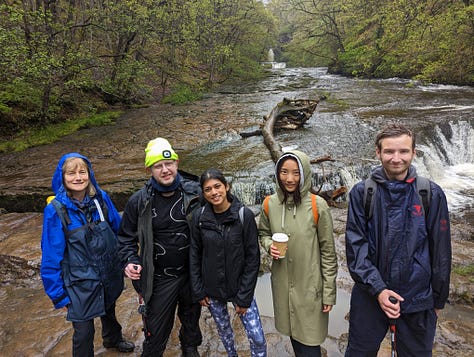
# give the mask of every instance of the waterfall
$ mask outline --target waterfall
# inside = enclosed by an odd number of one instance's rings
[[[267,57],[267,61],[270,62],[274,62],[274,52],[272,48],[271,47],[268,51]]]
[[[417,144],[417,155],[413,162],[418,174],[429,178],[441,186],[447,197],[449,207],[451,211],[458,211],[468,208],[474,208],[474,129],[468,121],[457,121],[441,126],[437,125],[427,130],[422,142]],[[370,172],[377,165],[346,166],[340,169],[338,173],[344,185],[349,190],[358,182],[367,178]]]
[[[274,69],[282,69],[286,68],[286,63],[284,62],[275,62],[275,56],[274,52],[272,48],[270,48],[267,53],[267,60],[268,61],[261,63],[265,65],[266,64],[271,65],[271,68]]]
[[[431,179],[441,186],[446,194],[450,210],[458,210],[469,207],[474,209],[474,130],[469,122],[464,121],[460,121],[455,123],[453,122],[441,127],[437,125],[433,128],[433,134],[427,139],[425,143],[416,145],[419,153],[413,163],[417,168],[418,173]]]
[[[469,122],[464,121],[451,122],[444,126],[436,126],[428,130],[422,142],[417,144],[417,155],[413,162],[418,174],[429,178],[441,186],[447,197],[450,211],[460,211],[466,208],[474,208],[474,130]],[[349,190],[358,182],[367,178],[374,167],[380,164],[376,162],[370,162],[366,164],[347,165],[336,170],[323,173],[313,171],[312,182],[313,187],[322,191],[333,190],[341,186],[345,186]],[[275,192],[275,179],[274,175],[266,177],[255,177],[250,173],[240,174],[232,178],[232,191],[244,204],[252,206],[261,204],[265,196]],[[338,200],[346,200],[345,195]]]

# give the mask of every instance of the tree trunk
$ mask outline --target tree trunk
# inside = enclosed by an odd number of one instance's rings
[[[265,144],[269,150],[273,161],[275,162],[280,158],[283,153],[281,146],[275,139],[273,132],[283,129],[297,129],[303,126],[309,119],[314,112],[320,99],[314,100],[300,99],[292,100],[284,98],[282,102],[278,103],[272,110],[269,115],[265,117],[265,122],[262,129],[262,133]],[[335,200],[347,192],[346,187],[340,187],[333,191],[328,191],[318,192],[330,205],[335,206],[336,204]],[[309,160],[311,164],[318,164],[327,161],[334,161],[329,155]]]
[[[319,100],[298,99],[294,100],[284,98],[281,102],[276,105],[265,119],[265,123],[262,129],[262,133],[265,144],[269,150],[273,161],[276,162],[282,153],[281,147],[274,137],[273,132],[283,129],[296,129],[301,127],[309,120],[316,108]]]

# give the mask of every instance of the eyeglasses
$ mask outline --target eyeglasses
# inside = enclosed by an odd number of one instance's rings
[[[168,170],[174,167],[176,162],[177,161],[171,160],[164,160],[162,161],[161,161],[152,165],[152,169],[156,170],[157,171],[161,171],[166,168]]]

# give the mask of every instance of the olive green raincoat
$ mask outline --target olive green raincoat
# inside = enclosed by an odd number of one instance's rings
[[[317,203],[319,218],[317,227],[315,227],[311,200],[311,170],[309,156],[297,150],[285,153],[282,157],[290,155],[299,160],[300,172],[300,189],[302,201],[298,206],[293,205],[293,196],[283,205],[283,192],[277,183],[276,193],[270,197],[268,208],[268,216],[262,211],[259,223],[260,242],[268,253],[272,242],[271,237],[273,233],[284,232],[289,236],[288,248],[285,258],[273,260],[271,271],[271,280],[275,321],[276,330],[308,346],[316,346],[322,344],[327,336],[329,314],[322,312],[323,305],[336,305],[336,288],[337,260],[334,243],[332,218],[328,205],[324,199],[317,195]]]

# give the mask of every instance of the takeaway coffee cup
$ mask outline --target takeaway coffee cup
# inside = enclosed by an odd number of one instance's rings
[[[288,241],[289,236],[284,233],[274,233],[272,237],[273,243],[276,247],[278,250],[280,254],[279,258],[284,258],[286,253]]]

